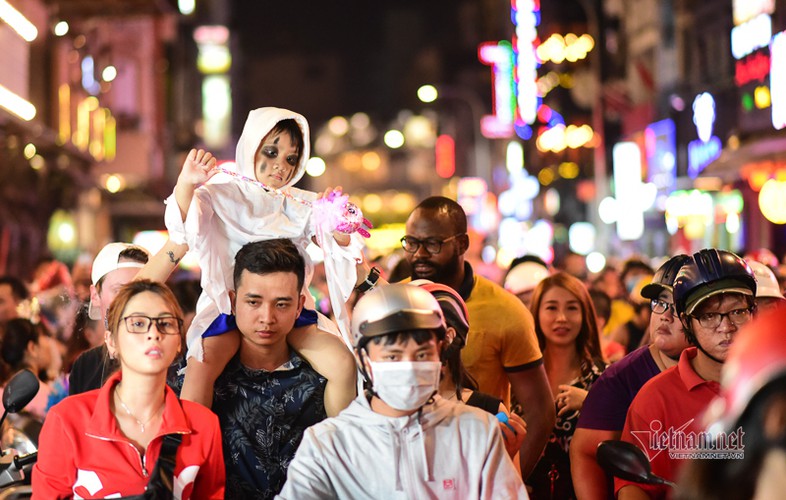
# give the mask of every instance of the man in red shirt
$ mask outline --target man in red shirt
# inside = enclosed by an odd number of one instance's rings
[[[692,259],[682,267],[675,280],[674,287],[675,310],[683,324],[686,337],[693,346],[683,351],[677,366],[668,369],[645,384],[634,399],[628,412],[622,438],[640,447],[650,461],[654,473],[673,482],[685,459],[693,458],[705,451],[701,425],[698,417],[720,391],[720,373],[738,328],[750,320],[753,311],[756,280],[749,266],[738,255],[722,250],[706,249],[694,254]],[[616,479],[615,489],[620,500],[670,497],[671,491],[665,486],[643,485]]]

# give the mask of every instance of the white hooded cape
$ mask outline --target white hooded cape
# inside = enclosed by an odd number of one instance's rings
[[[217,174],[207,183],[196,190],[184,222],[173,193],[166,201],[165,221],[171,240],[179,244],[187,243],[190,251],[197,257],[201,271],[202,294],[199,298],[195,317],[187,333],[188,357],[203,358],[201,336],[219,313],[232,314],[228,291],[234,289],[233,279],[234,259],[240,248],[249,242],[286,237],[293,241],[306,261],[306,275],[303,292],[306,296],[306,307],[314,309],[314,300],[307,288],[313,274],[313,265],[305,249],[319,228],[313,228],[311,203],[317,198],[315,193],[292,187],[304,174],[310,151],[309,125],[302,115],[283,109],[268,107],[254,110],[250,112],[237,145],[236,154],[237,173],[255,180],[254,158],[261,142],[277,123],[285,119],[295,119],[303,134],[303,149],[300,161],[290,181],[280,191],[292,197],[266,190],[254,183],[222,173]],[[346,304],[356,282],[356,261],[362,257],[363,239],[354,233],[349,246],[341,248],[332,237],[319,237],[325,256],[326,276],[335,317],[345,341],[350,341]],[[337,333],[331,321],[320,315],[319,328]]]

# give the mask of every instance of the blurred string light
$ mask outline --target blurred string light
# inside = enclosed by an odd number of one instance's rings
[[[436,128],[433,122],[425,116],[419,115],[415,115],[408,118],[404,123],[403,132],[406,142],[412,146],[429,147],[433,147],[436,140]]]
[[[368,213],[377,213],[381,210],[383,205],[382,198],[378,195],[374,193],[370,193],[363,197],[362,210]]]
[[[328,125],[328,130],[334,135],[339,137],[346,135],[349,130],[349,123],[347,119],[342,116],[335,116],[329,120]]]
[[[370,125],[370,118],[367,114],[362,112],[358,112],[353,115],[350,119],[350,123],[353,128],[362,129],[368,128]]]
[[[0,20],[4,21],[8,26],[27,42],[33,42],[37,37],[38,31],[34,24],[31,22],[21,13],[5,0],[0,0]]]
[[[587,222],[576,222],[569,227],[568,234],[569,247],[574,252],[581,255],[587,255],[595,249],[596,228],[591,223]]]
[[[771,222],[777,224],[786,224],[786,181],[779,179],[770,179],[763,185],[758,197],[758,201],[761,212],[764,217]]]
[[[597,273],[603,270],[606,264],[606,258],[602,253],[598,252],[592,252],[586,256],[586,265],[588,270],[592,273]]]
[[[309,176],[314,177],[318,177],[324,174],[326,170],[326,166],[325,161],[321,158],[317,156],[313,156],[307,161],[306,168],[306,172]]]
[[[557,124],[557,125],[547,129],[540,133],[536,141],[536,146],[540,152],[561,152],[567,148],[576,149],[583,146],[587,146],[591,145],[594,137],[594,131],[589,125],[585,124],[580,126]]]
[[[29,160],[35,156],[37,151],[36,147],[33,143],[30,143],[26,144],[23,150],[24,157],[28,160]]]
[[[553,34],[540,45],[538,47],[536,52],[538,57],[541,62],[546,62],[551,61],[557,64],[564,62],[562,61],[575,62],[585,58],[594,47],[594,40],[590,35],[586,34],[580,36],[570,33],[564,36],[557,34]]]
[[[396,149],[401,148],[404,144],[405,140],[404,136],[401,131],[395,130],[389,130],[384,134],[383,138],[385,145],[392,149]]]
[[[438,97],[438,91],[436,87],[432,85],[422,85],[417,91],[417,95],[420,101],[426,103],[431,103],[435,101]]]
[[[126,183],[124,177],[118,174],[111,174],[106,177],[104,181],[104,185],[107,191],[114,194],[121,191],[126,188]]]
[[[117,76],[117,71],[116,67],[112,65],[107,65],[102,72],[102,80],[109,82],[113,81]]]
[[[46,162],[42,156],[38,154],[35,154],[29,161],[29,163],[32,169],[36,170],[40,170],[44,167]]]
[[[178,9],[182,15],[190,15],[194,12],[195,8],[195,0],[178,0]]]
[[[380,156],[377,152],[373,151],[369,151],[362,154],[361,159],[361,165],[364,170],[371,171],[376,171],[381,165],[382,161]]]
[[[53,31],[56,36],[60,37],[64,36],[68,33],[70,28],[67,22],[61,20],[54,25]]]
[[[607,224],[611,224],[617,221],[617,202],[615,198],[611,197],[606,197],[601,200],[598,206],[598,211],[601,221]]]

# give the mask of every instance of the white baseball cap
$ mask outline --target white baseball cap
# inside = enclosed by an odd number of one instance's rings
[[[93,261],[91,275],[92,283],[95,287],[101,279],[109,273],[115,270],[123,268],[142,268],[146,264],[135,261],[129,261],[119,262],[120,254],[124,251],[131,248],[142,250],[150,258],[149,252],[145,248],[125,243],[115,242],[108,244],[98,253]],[[94,303],[91,297],[89,308],[89,317],[93,320],[101,320],[102,316],[100,307]]]

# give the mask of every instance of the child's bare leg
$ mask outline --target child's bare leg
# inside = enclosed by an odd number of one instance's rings
[[[318,329],[316,324],[295,328],[289,333],[287,340],[290,346],[294,349],[321,375],[327,379],[324,399],[327,416],[334,416],[349,405],[356,395],[356,376],[357,370],[354,356],[339,337],[328,332]]]
[[[232,330],[221,335],[209,337],[202,339],[204,352],[204,357],[202,362],[192,357],[188,358],[181,395],[181,399],[197,402],[208,408],[212,407],[214,386],[215,381],[238,350],[240,343],[240,335],[238,330]]]

